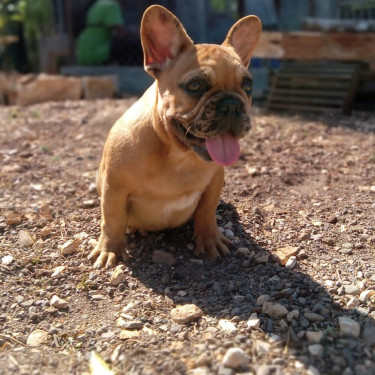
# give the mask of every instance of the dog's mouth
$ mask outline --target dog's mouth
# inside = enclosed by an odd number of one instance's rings
[[[199,137],[195,135],[189,130],[191,127],[186,128],[176,119],[172,119],[171,123],[175,134],[179,140],[190,148],[203,159],[207,161],[213,161],[222,166],[228,166],[237,161],[240,154],[240,146],[238,141],[230,131],[226,131],[220,134],[206,137],[206,138]]]

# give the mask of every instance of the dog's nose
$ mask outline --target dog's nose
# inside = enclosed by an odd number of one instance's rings
[[[237,116],[242,113],[243,109],[243,105],[242,104],[239,100],[232,98],[227,98],[225,99],[224,99],[218,103],[218,112],[223,115],[228,116]]]

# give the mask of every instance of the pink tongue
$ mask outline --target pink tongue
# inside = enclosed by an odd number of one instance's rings
[[[206,147],[213,161],[220,165],[227,166],[232,164],[237,161],[240,154],[240,146],[236,138],[229,132],[227,132],[215,137],[206,139]]]

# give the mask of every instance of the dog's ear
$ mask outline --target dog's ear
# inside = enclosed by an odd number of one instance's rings
[[[229,46],[233,47],[236,52],[239,56],[246,67],[248,66],[256,44],[259,38],[261,32],[262,26],[260,21],[258,17],[250,15],[239,20],[232,26],[227,35],[225,40],[222,45],[225,46]]]
[[[190,46],[193,46],[193,43],[180,22],[173,14],[163,7],[158,5],[153,5],[146,9],[143,16],[141,24],[141,38],[144,55],[144,66],[146,71],[155,78],[158,78],[160,72],[164,70],[180,53]]]

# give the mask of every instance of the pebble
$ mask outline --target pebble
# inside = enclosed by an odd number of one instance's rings
[[[197,367],[199,368],[192,369],[186,372],[186,375],[209,375],[209,369],[208,371],[207,367]]]
[[[297,260],[296,256],[291,256],[287,261],[285,265],[286,268],[289,269],[293,269],[295,266],[297,262]]]
[[[92,300],[97,301],[101,301],[106,299],[107,298],[103,295],[99,294],[94,294],[91,296]]]
[[[365,302],[369,300],[371,296],[375,295],[375,291],[373,290],[366,290],[362,292],[361,293],[359,299],[360,302]]]
[[[263,264],[268,263],[268,262],[270,255],[269,253],[265,251],[260,251],[262,252],[257,253],[254,259],[254,262],[257,264]]]
[[[12,263],[14,258],[13,257],[12,255],[9,255],[2,257],[1,262],[2,264],[7,266],[11,264]]]
[[[203,311],[197,306],[193,304],[186,304],[188,305],[179,306],[171,310],[171,316],[174,321],[180,324],[186,324],[195,320],[199,318],[203,315]]]
[[[256,349],[258,354],[261,355],[265,355],[269,354],[270,350],[271,350],[271,346],[270,344],[266,342],[261,340],[257,340],[256,343]]]
[[[286,316],[288,312],[288,310],[282,305],[278,303],[272,302],[264,302],[262,306],[262,312],[274,319],[280,319]]]
[[[320,371],[315,367],[311,365],[310,365],[307,370],[306,373],[306,375],[320,375]]]
[[[48,338],[48,332],[38,329],[37,329],[34,331],[28,336],[27,341],[27,345],[30,347],[37,347],[46,342]]]
[[[347,306],[345,306],[349,309],[353,309],[357,308],[360,304],[360,302],[356,297],[352,297],[347,303]]]
[[[239,257],[247,257],[251,255],[252,255],[252,253],[249,249],[245,247],[241,247],[236,250],[236,255]]]
[[[79,245],[79,242],[75,240],[70,240],[61,245],[60,249],[62,254],[67,255],[73,254],[77,249]]]
[[[123,270],[123,266],[121,265],[115,268],[111,276],[110,280],[110,284],[114,286],[117,286],[124,282],[126,280],[126,276]]]
[[[308,346],[308,350],[310,354],[316,357],[321,357],[323,354],[324,349],[322,345],[318,344],[313,344]]]
[[[63,273],[65,271],[66,267],[64,266],[60,266],[53,268],[53,273],[51,275],[52,278],[56,277]]]
[[[261,322],[259,318],[250,318],[247,322],[246,324],[248,328],[253,329],[257,329],[261,326],[260,325]]]
[[[35,239],[34,238],[29,231],[25,230],[21,230],[18,235],[18,242],[20,246],[25,247],[30,247],[35,243]]]
[[[375,326],[373,325],[366,325],[363,330],[362,335],[363,340],[367,346],[374,346],[375,344]]]
[[[161,250],[155,250],[153,253],[152,261],[155,263],[162,264],[166,265],[171,266],[175,265],[177,262],[176,257],[172,254],[168,252]]]
[[[347,317],[339,317],[338,320],[339,321],[340,333],[341,336],[350,336],[358,338],[360,334],[360,324],[352,319],[351,319]]]
[[[57,309],[65,309],[69,307],[69,305],[67,301],[63,299],[62,299],[56,295],[54,295],[51,300],[50,303],[51,306]]]
[[[265,302],[267,302],[271,300],[271,296],[266,294],[264,295],[260,295],[257,299],[256,303],[258,306],[262,306]]]
[[[246,368],[249,364],[249,359],[248,355],[240,348],[238,347],[235,347],[228,349],[223,358],[223,365],[228,368],[230,368],[236,370],[241,370]]]
[[[288,260],[291,256],[296,256],[298,253],[298,247],[288,246],[286,247],[285,247],[277,249],[275,253],[274,254],[275,259],[282,265],[286,265],[286,264]]]
[[[359,289],[356,285],[352,284],[348,285],[345,285],[344,288],[346,294],[353,295],[358,295],[360,294],[360,290]]]
[[[311,344],[316,344],[320,343],[323,337],[323,332],[319,331],[307,331],[306,333],[306,337],[307,341]]]
[[[45,238],[49,236],[52,232],[52,228],[48,226],[44,227],[40,230],[40,236],[43,238]]]
[[[311,322],[321,322],[325,320],[324,316],[321,315],[316,313],[310,312],[306,312],[305,314],[304,312],[304,317]]]
[[[299,315],[299,310],[293,310],[289,312],[288,311],[287,318],[288,322],[291,322],[294,318],[297,319]]]
[[[228,332],[235,332],[237,329],[235,325],[235,324],[228,320],[222,319],[220,321],[219,319],[218,325],[221,330]]]
[[[139,337],[140,333],[140,331],[134,330],[125,330],[125,329],[121,331],[119,337],[120,339],[125,340]]]
[[[118,318],[116,322],[118,326],[127,330],[138,330],[142,329],[144,324],[143,323],[142,321],[134,320],[132,320],[128,321],[120,317],[121,318]]]

